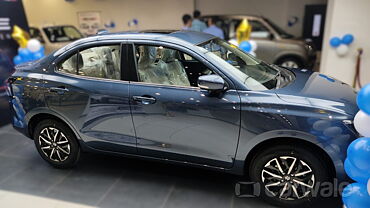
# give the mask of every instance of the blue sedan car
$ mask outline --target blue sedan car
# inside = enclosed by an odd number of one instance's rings
[[[262,184],[261,196],[273,203],[286,206],[294,206],[309,203],[318,198],[314,192],[323,182],[346,179],[343,166],[347,147],[357,136],[352,124],[353,118],[358,109],[355,101],[356,93],[350,86],[324,75],[303,69],[290,69],[268,64],[245,53],[235,46],[208,34],[182,31],[103,34],[82,39],[68,45],[38,61],[17,66],[16,71],[10,78],[8,85],[14,128],[34,140],[37,149],[43,159],[57,168],[69,168],[76,164],[82,152],[97,152],[118,154],[212,169],[247,176],[249,180]]]

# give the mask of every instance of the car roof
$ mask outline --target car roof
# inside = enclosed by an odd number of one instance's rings
[[[84,43],[92,42],[102,40],[152,40],[165,41],[175,43],[182,45],[187,44],[194,45],[198,45],[216,38],[216,37],[210,34],[199,32],[194,31],[176,30],[144,30],[140,31],[130,31],[115,33],[101,33],[97,35],[84,38],[78,40],[58,50],[54,54],[54,56],[57,56],[71,48]]]

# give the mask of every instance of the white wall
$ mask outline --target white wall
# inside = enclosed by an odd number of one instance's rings
[[[246,14],[261,15],[266,17],[270,19],[288,32],[296,36],[301,36],[302,32],[304,13],[305,5],[314,4],[326,4],[328,0],[196,0],[196,8],[200,10],[205,14]],[[288,27],[288,21],[291,16],[297,16],[299,20],[296,25],[292,27]]]
[[[370,0],[329,0],[327,15],[326,26],[324,35],[324,39],[320,72],[333,76],[351,85],[354,78],[357,52],[357,48],[363,48],[364,52],[361,65],[361,73],[362,77],[361,79],[363,84],[370,82],[370,21]],[[356,40],[351,44],[349,54],[345,57],[341,58],[337,56],[335,50],[329,46],[329,40],[334,36],[342,36],[347,33],[352,33]]]
[[[67,2],[64,0],[23,0],[26,13],[30,25],[39,26],[49,24],[72,24],[78,27],[77,12],[84,11],[101,11],[102,23],[112,20],[116,22],[116,28],[112,31],[121,31],[130,29],[127,25],[128,21],[134,18],[139,20],[140,29],[155,29],[159,28],[164,29],[178,29],[182,27],[182,22],[181,18],[184,13],[191,13],[194,8],[193,0],[108,0],[76,0],[73,2]]]

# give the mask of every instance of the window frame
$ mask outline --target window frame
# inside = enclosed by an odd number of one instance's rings
[[[127,43],[124,41],[114,41],[112,42],[100,42],[91,44],[91,43],[76,46],[76,47],[67,51],[59,56],[52,64],[54,73],[75,78],[82,79],[101,81],[120,82],[129,82],[129,80],[124,72],[130,71],[127,68],[127,48],[128,50]],[[77,66],[75,66],[77,70],[75,74],[71,73],[64,72],[59,70],[59,67],[62,63],[78,53],[82,51],[90,48],[106,46],[112,46],[110,45],[120,46],[120,71],[121,75],[120,79],[112,79],[96,77],[86,76],[76,74],[79,72],[78,71]],[[77,63],[75,64],[78,64],[78,60]]]
[[[129,52],[127,57],[128,59],[127,63],[131,66],[129,69],[132,76],[130,80],[131,83],[136,84],[156,87],[161,86],[159,87],[174,88],[182,89],[197,90],[201,90],[199,86],[196,87],[192,86],[185,86],[173,85],[153,83],[148,83],[139,81],[138,73],[138,64],[136,58],[136,46],[141,45],[153,46],[158,47],[160,46],[181,52],[182,54],[186,54],[190,56],[195,60],[191,61],[197,61],[205,65],[208,69],[213,71],[216,74],[223,78],[228,90],[234,89],[234,86],[231,81],[228,77],[219,72],[220,70],[208,61],[204,61],[204,58],[195,52],[183,46],[172,43],[162,41],[140,40],[131,40],[127,45],[131,48],[131,52]],[[127,50],[130,51],[130,49]]]

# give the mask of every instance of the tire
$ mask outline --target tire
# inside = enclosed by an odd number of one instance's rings
[[[33,137],[36,147],[41,157],[51,165],[56,168],[65,169],[74,167],[77,163],[79,159],[80,155],[80,148],[77,140],[73,132],[68,126],[61,122],[51,119],[46,119],[38,123],[35,129]],[[56,134],[55,141],[54,139],[55,133]]]
[[[284,207],[311,206],[321,199],[319,195],[315,196],[315,193],[320,193],[320,191],[315,191],[320,184],[331,181],[330,173],[328,169],[328,164],[324,163],[321,156],[314,151],[300,146],[279,145],[265,150],[255,156],[252,160],[249,168],[250,178],[251,180],[260,184],[260,196],[265,200],[272,204]],[[300,184],[295,181],[301,182],[313,188],[311,188]],[[276,162],[279,161],[280,169]],[[289,174],[288,174],[290,167],[292,167]],[[271,173],[276,175],[272,177]],[[305,172],[307,174],[300,175]],[[286,188],[284,192],[282,191]]]
[[[302,68],[304,67],[302,61],[300,59],[293,57],[286,57],[281,59],[276,63],[277,65],[289,68]]]

